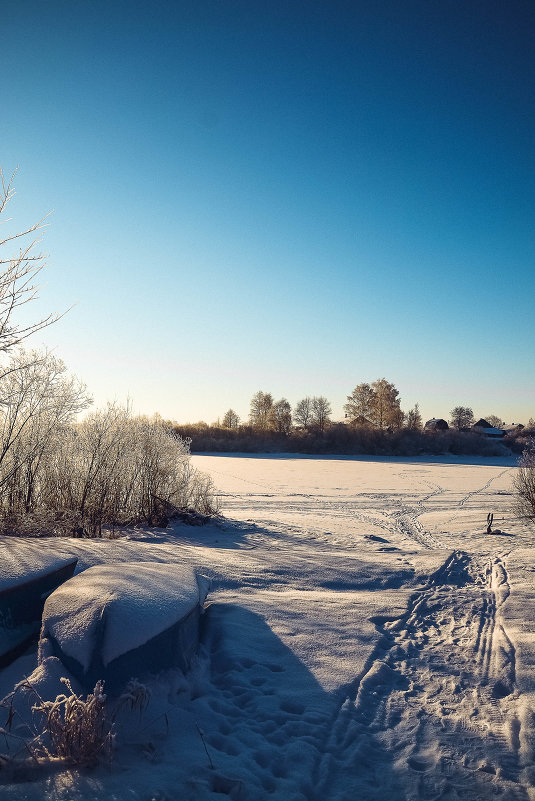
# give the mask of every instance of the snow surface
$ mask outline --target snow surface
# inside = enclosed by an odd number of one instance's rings
[[[205,455],[193,457],[194,466],[211,474],[222,495],[224,519],[200,529],[179,525],[164,531],[130,530],[117,540],[42,540],[38,545],[49,554],[67,553],[79,556],[78,571],[97,564],[160,562],[167,565],[185,564],[210,576],[213,582],[199,656],[189,675],[172,670],[150,680],[151,701],[143,714],[123,708],[117,719],[117,749],[114,763],[88,772],[56,769],[34,774],[34,781],[11,781],[9,771],[0,771],[0,797],[13,801],[88,801],[94,799],[130,801],[215,801],[219,799],[288,801],[425,801],[429,799],[535,799],[534,719],[535,695],[534,530],[515,518],[511,483],[516,469],[512,459],[374,459]],[[50,656],[37,670],[34,651],[0,673],[0,691],[6,695],[25,674],[44,698],[59,692],[59,663]],[[24,542],[10,539],[1,544],[14,558]],[[486,535],[487,512],[493,512],[496,535]]]
[[[72,557],[62,553],[59,547],[55,553],[40,547],[40,543],[33,540],[17,540],[17,547],[13,548],[9,546],[10,538],[0,538],[0,593],[32,580],[39,578],[51,572],[65,566],[72,561]]]
[[[46,601],[43,616],[42,637],[51,634],[60,645],[64,653],[78,661],[84,672],[88,670],[95,647],[95,635],[105,614],[104,638],[100,648],[103,665],[107,665],[119,656],[144,644],[182,619],[197,606],[204,604],[209,584],[202,576],[198,577],[189,566],[157,563],[122,563],[118,565],[104,565],[92,567],[70,579],[53,592]]]

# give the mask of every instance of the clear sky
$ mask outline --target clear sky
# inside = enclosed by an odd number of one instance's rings
[[[535,416],[535,181],[535,6],[532,0],[322,0],[198,0],[136,3],[119,0],[22,1],[1,5],[2,77],[0,88],[0,163],[6,172],[20,166],[10,214],[22,226],[54,208],[43,246],[50,256],[34,315],[75,305],[64,319],[35,338],[53,349],[88,386],[98,403],[130,396],[137,411],[183,421],[213,421],[230,407],[246,418],[251,396],[259,389],[294,402],[306,395],[327,395],[338,418],[354,385],[384,376],[398,387],[404,410],[419,402],[424,417],[447,416],[454,405],[470,405],[477,416],[493,413],[512,423]]]

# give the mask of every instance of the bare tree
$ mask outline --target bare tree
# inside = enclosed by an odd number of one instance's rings
[[[229,409],[225,414],[223,418],[222,425],[224,428],[231,429],[237,429],[240,423],[240,419],[236,412],[235,413],[233,409]]]
[[[267,430],[270,425],[270,418],[273,405],[273,398],[271,394],[258,391],[253,397],[251,401],[250,414],[250,422],[253,427],[259,430]]]
[[[309,427],[312,417],[312,399],[308,396],[298,401],[294,410],[293,417],[296,424],[306,429]]]
[[[36,249],[41,241],[41,234],[46,224],[47,215],[35,224],[6,236],[0,240],[0,353],[9,353],[14,347],[33,334],[57,321],[60,315],[51,314],[33,323],[19,325],[14,321],[13,316],[17,309],[36,298],[39,287],[35,282],[36,278],[45,265],[45,255]],[[7,182],[0,168],[0,215],[4,213],[15,192],[14,187],[15,171]],[[6,250],[12,245],[16,250],[8,254]]]
[[[535,520],[535,438],[532,437],[519,462],[519,468],[516,476],[512,482],[516,491],[516,510],[520,517],[533,521]]]
[[[271,408],[269,421],[271,428],[281,434],[288,434],[291,428],[292,420],[291,404],[284,398],[283,398],[273,404]]]
[[[457,406],[452,409],[450,413],[451,416],[450,425],[458,430],[470,427],[474,422],[474,415],[472,409],[468,407]]]
[[[483,417],[488,422],[490,426],[499,429],[503,428],[504,425],[505,427],[505,423],[499,416],[492,414]]]
[[[323,433],[330,420],[330,416],[332,412],[331,406],[326,397],[322,396],[312,397],[312,409],[311,424],[321,433]]]

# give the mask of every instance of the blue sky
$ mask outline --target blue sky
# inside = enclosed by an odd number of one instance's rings
[[[354,385],[384,376],[398,386],[405,410],[419,402],[424,417],[447,416],[454,405],[470,405],[478,416],[495,412],[508,423],[535,417],[534,326],[535,96],[535,8],[530,0],[493,1],[261,2],[250,0],[171,2],[21,2],[2,9],[4,75],[0,92],[0,163],[6,172],[20,166],[10,214],[22,226],[54,208],[43,246],[50,255],[34,314],[75,307],[33,343],[49,345],[89,387],[98,403],[130,397],[138,411],[184,421],[213,421],[230,407],[246,418],[251,397],[259,388],[294,402],[306,395],[327,395],[338,418]]]

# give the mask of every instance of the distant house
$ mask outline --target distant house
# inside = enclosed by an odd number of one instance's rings
[[[507,434],[513,433],[521,431],[524,427],[525,426],[521,423],[515,424],[514,423],[504,426],[504,433]]]
[[[372,423],[368,419],[362,415],[358,415],[357,417],[344,421],[353,427],[371,427]],[[347,414],[346,417],[347,419]]]
[[[481,418],[473,425],[471,430],[476,433],[487,437],[494,438],[504,438],[504,430],[493,427],[485,420]]]
[[[438,431],[447,430],[449,427],[447,421],[441,418],[432,418],[425,423],[424,430],[431,431]]]

